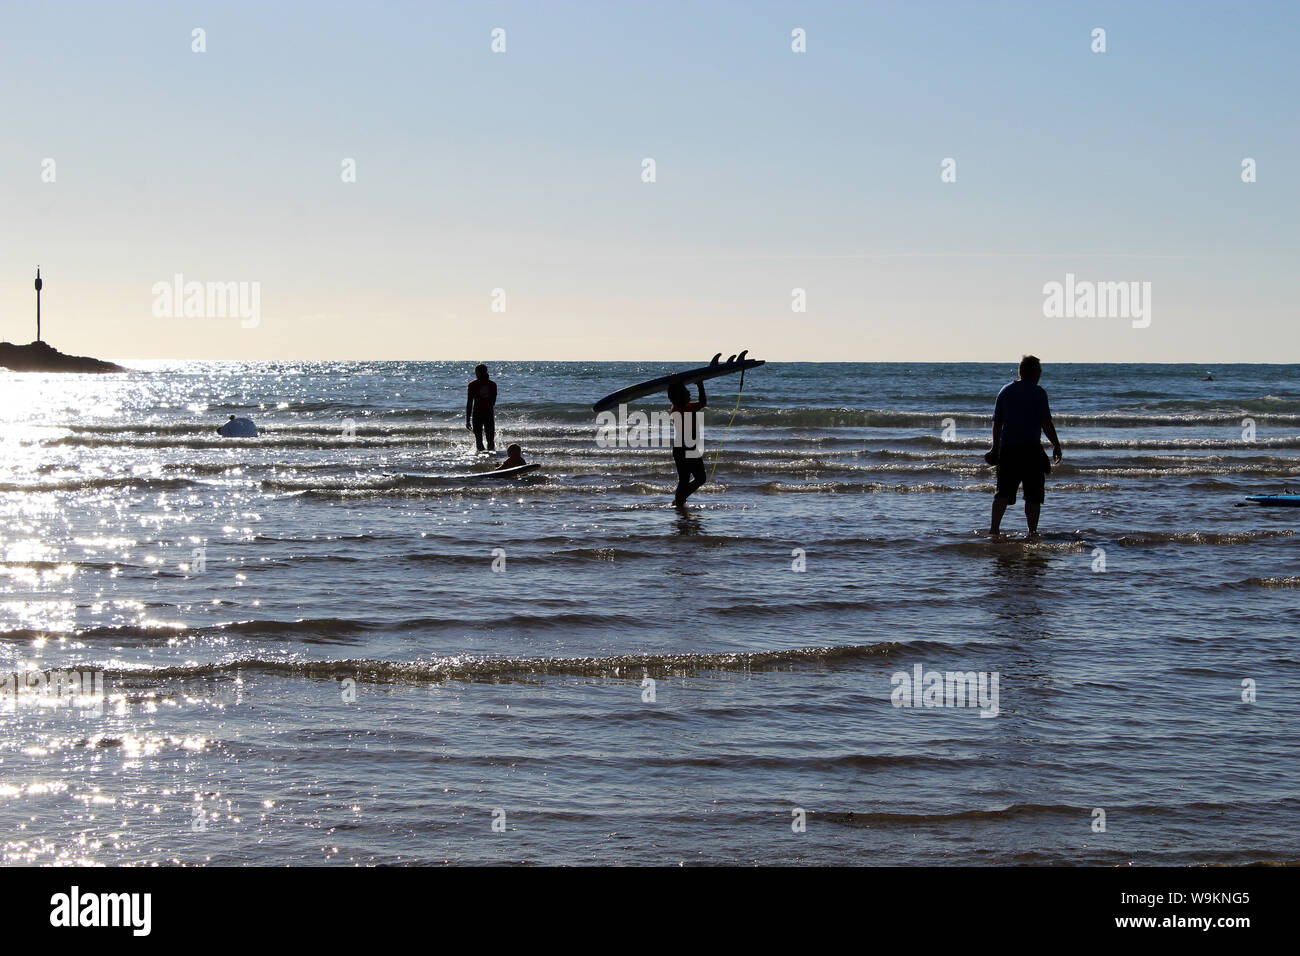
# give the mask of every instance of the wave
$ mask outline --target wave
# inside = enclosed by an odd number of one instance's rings
[[[111,447],[144,448],[148,449],[181,448],[194,450],[244,448],[287,448],[312,450],[366,448],[399,448],[418,443],[424,447],[437,440],[437,436],[424,436],[414,437],[395,435],[350,439],[337,435],[333,437],[262,432],[257,438],[227,439],[214,434],[210,437],[132,436],[100,436],[70,435],[46,442],[33,440],[25,443],[64,447],[106,448]],[[463,438],[454,439],[448,434],[441,438],[442,446],[449,447],[463,443]]]
[[[821,820],[842,825],[867,827],[879,825],[900,824],[907,826],[930,824],[944,824],[963,821],[999,820],[1030,816],[1070,816],[1087,817],[1093,809],[1059,804],[1013,804],[1003,808],[980,810],[959,810],[943,813],[916,813],[833,811],[816,813],[816,817]]]
[[[309,643],[355,643],[364,635],[372,633],[417,633],[449,629],[472,630],[494,630],[513,629],[539,631],[597,626],[614,629],[632,627],[643,622],[641,618],[627,615],[570,612],[555,614],[504,614],[485,619],[463,617],[421,617],[390,621],[328,617],[291,620],[257,619],[194,626],[179,622],[154,622],[147,624],[102,625],[77,631],[65,631],[18,628],[0,632],[0,640],[26,641],[53,636],[89,640],[145,642],[176,639],[238,636],[253,639],[297,639]]]
[[[1300,435],[1275,438],[1257,438],[1251,442],[1238,439],[1192,438],[1107,439],[1071,439],[1067,435],[1063,442],[1067,456],[1071,449],[1104,450],[1225,450],[1240,452],[1249,452],[1258,449],[1300,449]],[[963,449],[987,449],[989,442],[985,437],[945,439],[938,435],[923,435],[881,439],[898,445]]]
[[[1098,477],[1131,478],[1206,477],[1257,477],[1281,479],[1290,477],[1300,479],[1300,461],[1284,465],[1223,464],[1200,467],[1189,464],[1159,468],[1126,467],[1079,465],[1067,462],[1054,467],[1054,473],[1086,475]]]
[[[262,488],[269,491],[290,492],[353,493],[392,491],[398,487],[398,477],[391,475],[381,475],[373,478],[341,478],[330,480],[311,479],[299,480],[286,478],[264,479],[260,482]]]
[[[267,492],[306,493],[324,497],[397,496],[428,497],[456,492],[497,495],[525,487],[538,494],[595,493],[662,494],[672,490],[672,464],[661,456],[613,455],[607,460],[593,462],[552,455],[544,469],[519,482],[482,482],[477,471],[439,475],[382,471],[354,463],[174,463],[163,465],[164,475],[95,476],[0,482],[0,493],[62,493],[121,489],[176,491],[232,481],[257,484]],[[886,451],[870,453],[883,459],[878,462],[855,462],[863,453],[854,452],[835,460],[807,457],[756,459],[723,454],[713,490],[727,481],[768,494],[991,492],[992,469],[974,456]],[[1239,491],[1232,479],[1263,479],[1272,484],[1300,481],[1300,461],[1269,456],[1247,459],[1141,456],[1132,464],[1065,461],[1054,467],[1054,491],[1098,491],[1121,487],[1114,482],[1148,479],[1208,479],[1185,487],[1228,492]],[[875,481],[853,479],[892,476],[949,478],[970,483]],[[1081,484],[1060,484],[1065,476],[1083,480]],[[463,467],[463,462],[446,462],[443,467]],[[750,485],[749,480],[764,478],[773,480]]]
[[[1257,530],[1234,532],[1169,532],[1157,531],[1137,532],[1121,535],[1113,540],[1120,545],[1126,547],[1140,547],[1149,545],[1171,543],[1201,545],[1230,545],[1247,544],[1274,538],[1292,537],[1296,533],[1291,529],[1262,529]]]
[[[526,492],[532,498],[579,494],[604,494],[620,492],[641,495],[660,495],[671,494],[675,485],[667,484],[655,487],[631,485],[585,486],[547,481],[548,476],[535,475],[508,482],[452,482],[424,485],[379,484],[359,485],[314,485],[310,487],[280,489],[284,494],[301,496],[310,499],[349,501],[391,497],[420,500],[455,496],[462,497],[495,498]]]
[[[412,438],[463,435],[461,412],[440,406],[382,409],[362,400],[357,403],[331,402],[301,402],[270,410],[244,405],[212,406],[203,421],[55,422],[40,426],[109,438],[211,436],[228,413],[254,417],[263,433],[281,436],[341,437],[345,426],[358,437],[382,438],[400,436]],[[735,414],[736,425],[760,425],[781,428],[917,428],[940,431],[948,418],[956,425],[987,430],[991,426],[993,395],[950,394],[931,395],[935,407],[928,409],[875,408],[850,406],[778,406],[761,400],[744,403]],[[1058,408],[1053,416],[1059,427],[1183,427],[1210,426],[1241,427],[1243,417],[1253,418],[1257,425],[1300,425],[1300,399],[1264,396],[1257,399],[1196,401],[1182,399],[1151,402],[1103,411],[1064,411]],[[498,411],[498,427],[511,429],[565,426],[594,431],[599,419],[587,403],[515,402]],[[647,414],[667,410],[667,402],[656,399],[632,405],[631,410]],[[710,424],[731,419],[731,408],[720,404],[705,413]],[[1131,398],[1157,398],[1155,393],[1135,393],[1110,397]],[[329,418],[310,420],[303,416],[326,414]]]
[[[404,541],[409,539],[405,536],[364,533],[354,534],[324,534],[308,536],[276,535],[270,535],[258,534],[250,540],[255,544],[274,544],[283,543],[306,544],[319,544],[325,542],[359,542]]]
[[[140,475],[126,476],[87,477],[38,482],[0,482],[0,492],[33,493],[71,492],[132,487],[154,490],[176,490],[195,486],[196,482],[183,478],[164,478]]]
[[[1239,461],[1263,467],[1296,467],[1299,463],[1296,458],[1283,455],[1256,454],[1244,455],[1235,453],[1254,451],[1249,443],[1241,443],[1225,450],[1234,454],[1197,454],[1202,449],[1187,449],[1192,454],[1130,454],[1123,446],[1112,449],[1118,454],[1111,456],[1100,454],[1087,458],[1089,466],[1162,467],[1177,467],[1202,463],[1211,465]],[[823,458],[834,455],[878,458],[885,461],[896,459],[912,462],[931,463],[979,461],[982,466],[982,456],[989,446],[987,441],[968,441],[953,449],[950,443],[941,443],[944,449],[932,451],[898,448],[869,448],[862,450],[837,451],[826,450],[815,453]],[[1069,467],[1075,464],[1069,456],[1070,449],[1079,446],[1072,442],[1065,448],[1067,456],[1061,467]],[[764,456],[776,456],[782,454],[776,450],[764,450]],[[808,455],[805,451],[793,451],[786,453],[793,456]],[[1179,449],[1167,449],[1175,453]]]
[[[1145,547],[1168,544],[1227,546],[1250,544],[1271,539],[1292,537],[1296,533],[1291,529],[1268,529],[1233,532],[1217,532],[1137,531],[1118,535],[1093,529],[1079,529],[1073,532],[1049,534],[1033,539],[1006,536],[995,540],[982,534],[971,540],[949,541],[932,546],[935,551],[982,555],[1001,549],[1020,549],[1038,552],[1090,552],[1095,546],[1114,544],[1123,547]],[[1253,578],[1243,584],[1281,587],[1300,586],[1300,578]],[[1285,582],[1296,581],[1296,586]]]
[[[212,423],[162,423],[86,424],[59,426],[75,433],[126,437],[136,435],[162,437],[170,435],[204,437],[214,435],[219,419],[215,418]],[[380,426],[355,422],[350,432],[359,437],[387,437],[396,436],[414,438],[446,436],[450,431],[463,436],[464,430],[458,417],[438,426],[417,423],[393,422]],[[288,435],[331,437],[343,437],[343,420],[326,422],[258,422],[260,433],[273,436]],[[256,421],[259,417],[254,409],[251,413]],[[250,414],[245,408],[243,414]]]
[[[628,496],[659,497],[671,494],[676,480],[669,467],[659,463],[635,468],[567,468],[563,471],[542,471],[510,480],[481,481],[471,471],[461,475],[380,474],[374,477],[358,476],[354,468],[347,477],[258,478],[238,475],[245,485],[253,484],[268,493],[338,501],[393,498],[416,500],[471,497],[488,499],[525,494],[531,498]],[[993,494],[993,470],[985,466],[886,466],[768,467],[761,463],[725,462],[703,490],[700,501],[722,502],[728,492],[770,495],[965,494]],[[1055,493],[1102,493],[1130,488],[1146,479],[1180,479],[1182,492],[1198,491],[1232,495],[1258,490],[1259,480],[1300,482],[1300,468],[1243,467],[1144,469],[1061,465],[1047,487]],[[0,482],[0,494],[97,492],[118,489],[152,493],[203,487],[211,482],[175,477],[120,476],[37,482]],[[892,476],[919,478],[928,475],[949,477],[958,482],[865,480]]]
[[[996,489],[995,483],[988,482],[954,485],[931,482],[912,484],[895,484],[880,482],[816,481],[798,484],[788,482],[774,481],[747,488],[766,494],[933,494],[962,493],[993,494]],[[1048,487],[1055,492],[1084,492],[1091,493],[1111,491],[1121,487],[1112,483],[1053,483]]]
[[[56,560],[38,560],[22,561],[14,561],[0,560],[0,574],[9,573],[20,573],[26,571],[56,571],[61,569],[70,568],[80,571],[101,571],[118,572],[126,570],[137,570],[151,573],[159,569],[125,564],[118,562],[98,562],[79,559]]]
[[[1272,589],[1283,589],[1300,588],[1300,576],[1289,576],[1285,577],[1252,577],[1243,582],[1245,586]]]
[[[353,500],[383,497],[418,499],[452,496],[495,497],[527,493],[528,497],[630,495],[640,497],[661,497],[673,493],[675,477],[660,471],[661,481],[619,481],[583,484],[563,480],[572,476],[539,474],[524,482],[457,482],[453,480],[419,485],[388,482],[326,484],[306,483],[300,487],[292,483],[264,482],[268,488],[290,494],[330,500]],[[725,504],[728,491],[743,491],[770,495],[943,494],[958,493],[993,494],[995,486],[991,481],[959,485],[934,482],[905,483],[835,480],[796,482],[779,480],[754,484],[726,481],[720,476],[704,487],[695,501]],[[1116,483],[1057,482],[1049,486],[1053,492],[1101,493],[1124,488]]]
[[[774,481],[758,485],[755,490],[767,494],[867,494],[888,493],[911,494],[931,494],[980,491],[992,494],[994,484],[957,486],[934,483],[925,483],[912,485],[875,482],[823,481],[797,484],[788,482]]]
[[[1229,402],[1222,399],[1207,400],[1167,399],[1145,403],[1144,408],[1150,410],[1161,410],[1177,414],[1193,414],[1204,413],[1208,410],[1225,414],[1240,412],[1248,413],[1254,417],[1260,415],[1273,415],[1284,416],[1300,412],[1300,398],[1269,395],[1265,395],[1255,399],[1236,399]]]
[[[1030,539],[1008,535],[997,539],[985,537],[977,540],[949,542],[937,546],[935,550],[957,554],[981,556],[1008,551],[1022,551],[1037,554],[1059,554],[1088,552],[1094,547],[1094,543],[1083,539],[1058,540],[1047,537]]]
[[[450,657],[425,661],[397,662],[369,659],[349,659],[329,661],[291,661],[255,657],[208,663],[152,667],[109,668],[104,671],[107,679],[130,680],[162,680],[233,677],[248,671],[286,677],[341,680],[347,678],[369,683],[421,683],[447,681],[474,682],[526,681],[542,677],[597,677],[638,680],[647,675],[656,678],[717,671],[737,672],[777,670],[798,667],[849,663],[892,655],[904,646],[893,642],[866,645],[807,647],[779,651],[681,654],[632,654],[609,657],[542,658],[490,658]]]
[[[992,427],[991,401],[988,413],[935,410],[904,411],[846,408],[742,408],[735,415],[736,425],[763,425],[787,428],[817,427],[836,428],[922,428],[938,432],[944,428],[948,419],[957,426],[987,430]],[[1300,426],[1300,414],[1278,411],[1275,407],[1251,408],[1244,404],[1238,408],[1226,408],[1218,404],[1209,408],[1163,414],[1125,411],[1089,413],[1054,412],[1053,418],[1058,427],[1140,428],[1216,426],[1241,428],[1243,416],[1253,418],[1257,425]],[[1300,403],[1293,403],[1299,412]]]
[[[869,812],[837,811],[816,813],[817,819],[849,826],[870,826],[884,824],[900,824],[906,826],[974,821],[999,821],[1024,817],[1063,816],[1086,818],[1094,811],[1092,806],[1073,806],[1064,804],[1014,803],[1004,807],[988,809],[969,809],[932,813]],[[1179,805],[1176,810],[1181,813],[1196,815],[1209,813],[1219,815],[1241,812],[1242,804],[1214,803],[1199,801]],[[1119,807],[1127,814],[1169,815],[1170,806],[1153,804],[1138,804]],[[1285,797],[1269,803],[1274,806],[1287,806],[1299,802],[1293,797]]]

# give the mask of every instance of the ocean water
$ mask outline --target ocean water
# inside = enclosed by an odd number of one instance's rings
[[[499,447],[516,440],[542,471],[506,484],[458,478],[486,467],[463,424],[467,363],[140,363],[125,377],[1,375],[0,676],[0,859],[9,864],[862,864],[1295,862],[1300,807],[1297,510],[1235,507],[1245,494],[1300,487],[1300,366],[1203,366],[1048,365],[1044,377],[1067,456],[1050,477],[1039,540],[1025,540],[1020,505],[1008,511],[1003,542],[986,537],[993,473],[982,463],[994,394],[1015,374],[1011,365],[772,364],[747,374],[735,422],[737,376],[711,381],[704,447],[713,478],[684,514],[669,505],[675,477],[668,449],[600,447],[590,402],[676,364],[497,362]],[[903,680],[918,671],[983,676],[987,706],[898,706]],[[253,416],[264,432],[257,440],[220,440],[213,428],[232,414]],[[79,674],[79,696],[59,682]]]

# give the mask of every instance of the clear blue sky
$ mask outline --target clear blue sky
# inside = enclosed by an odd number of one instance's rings
[[[62,349],[111,357],[688,359],[741,349],[772,360],[999,360],[1033,350],[1049,361],[1300,361],[1296,298],[1300,157],[1299,3],[668,3],[28,3],[0,2],[0,339],[31,341],[34,265],[47,277],[44,338]],[[1044,318],[1042,286],[1070,272],[1082,279],[1151,281],[1152,321]],[[155,318],[151,287],[179,272],[188,280],[260,282],[261,324],[245,329],[233,318]],[[1241,183],[1242,158],[1258,161],[1258,183]],[[957,183],[939,181],[943,158],[957,159]],[[1092,28],[1107,30],[1107,53],[1090,51]],[[790,311],[792,288],[807,290],[807,313]],[[790,52],[793,28],[807,30],[807,53]],[[190,52],[193,28],[206,30],[207,53]],[[494,27],[506,29],[507,53],[490,51]],[[641,182],[642,158],[656,160],[657,182]],[[493,288],[506,290],[506,312],[491,313]],[[356,183],[339,178],[345,157],[357,161]],[[56,182],[41,182],[45,158],[55,160]]]

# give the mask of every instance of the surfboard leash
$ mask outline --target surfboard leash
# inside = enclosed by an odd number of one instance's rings
[[[715,474],[722,445],[725,441],[740,405],[741,397],[743,393],[743,387],[745,371],[742,367],[736,405],[725,430],[723,438],[715,452],[715,458],[711,472],[710,470],[709,480],[712,481]]]

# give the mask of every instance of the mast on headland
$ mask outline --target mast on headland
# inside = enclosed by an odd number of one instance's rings
[[[41,342],[40,319],[40,295],[43,285],[39,270],[39,264],[35,281],[36,297],[36,309],[37,331],[36,342]]]

